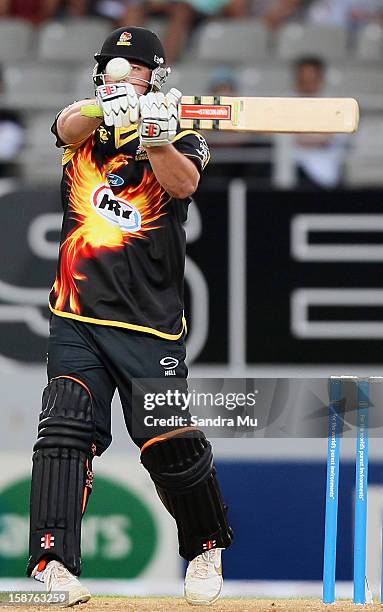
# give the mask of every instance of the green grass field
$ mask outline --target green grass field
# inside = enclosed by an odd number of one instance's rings
[[[323,604],[320,600],[310,599],[259,599],[237,598],[223,598],[208,608],[214,612],[294,612],[308,611],[313,612],[322,612],[326,610],[335,612],[360,610],[360,606],[354,606],[351,602],[340,601],[330,607]],[[85,612],[89,611],[96,612],[114,612],[114,610],[124,610],[128,612],[169,612],[173,610],[180,612],[202,609],[204,607],[191,606],[187,604],[183,598],[173,597],[129,597],[95,596],[87,603],[73,607],[74,612]],[[62,608],[51,606],[33,606],[27,607],[13,606],[14,610],[20,612],[42,612],[48,609],[57,610]],[[367,607],[369,612],[382,612],[382,606],[378,603]],[[10,607],[0,607],[1,610],[10,610]]]

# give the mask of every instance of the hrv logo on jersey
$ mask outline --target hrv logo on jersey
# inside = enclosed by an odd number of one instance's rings
[[[121,198],[116,197],[111,189],[108,185],[102,184],[97,187],[93,192],[91,196],[91,204],[99,215],[114,225],[119,225],[122,231],[136,232],[140,230],[141,226],[141,215],[137,208],[127,201]]]

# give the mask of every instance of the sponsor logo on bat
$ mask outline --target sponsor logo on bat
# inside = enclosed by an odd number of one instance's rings
[[[182,104],[181,111],[181,119],[192,119],[225,120],[229,120],[231,117],[231,105],[192,105]]]

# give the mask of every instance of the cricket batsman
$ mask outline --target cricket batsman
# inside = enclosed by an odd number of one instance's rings
[[[180,555],[189,562],[184,591],[188,603],[207,605],[218,599],[222,586],[221,551],[231,545],[232,535],[214,467],[211,445],[201,430],[188,424],[153,432],[143,426],[142,409],[133,403],[132,381],[143,379],[162,379],[170,374],[179,386],[186,385],[185,344],[186,329],[183,308],[185,239],[184,226],[190,201],[210,156],[206,140],[195,130],[180,130],[177,112],[182,93],[173,88],[166,94],[161,91],[169,73],[162,44],[154,33],[143,28],[127,26],[111,32],[97,54],[93,78],[96,92],[95,99],[76,102],[59,113],[52,129],[63,152],[62,207],[64,212],[57,273],[49,298],[51,315],[47,365],[48,383],[44,390],[36,443],[33,452],[30,511],[30,547],[27,574],[45,583],[47,590],[68,592],[68,606],[87,601],[91,594],[77,579],[81,572],[81,523],[92,489],[94,456],[101,456],[111,443],[111,401],[116,388],[119,392],[127,430],[140,451],[142,465],[148,471],[163,504],[176,521]],[[103,113],[103,119],[85,116],[84,106],[98,105]],[[165,404],[159,410],[163,418],[176,415],[179,409]],[[121,464],[121,470],[129,470],[129,464]]]

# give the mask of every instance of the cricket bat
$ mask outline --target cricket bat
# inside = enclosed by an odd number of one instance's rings
[[[225,130],[250,132],[291,133],[352,133],[357,130],[359,121],[359,107],[357,101],[352,98],[331,98],[267,97],[183,96],[180,105],[180,125],[182,129]],[[81,115],[89,117],[102,117],[102,110],[96,105],[81,106]]]

